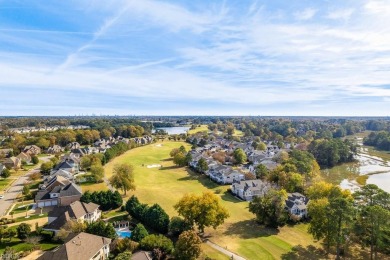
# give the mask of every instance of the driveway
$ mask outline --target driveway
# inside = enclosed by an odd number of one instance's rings
[[[0,216],[4,216],[9,208],[14,202],[15,200],[22,191],[25,182],[29,181],[29,175],[36,172],[39,172],[40,166],[37,166],[37,167],[27,172],[25,175],[21,176],[15,181],[13,183],[4,194],[4,198],[0,200]],[[46,156],[48,157],[44,157],[38,158],[41,160],[45,162],[49,160],[53,156]]]

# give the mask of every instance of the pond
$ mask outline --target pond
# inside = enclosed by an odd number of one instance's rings
[[[191,127],[186,127],[182,126],[184,127],[164,127],[156,128],[152,131],[155,132],[155,130],[160,129],[164,130],[165,131],[170,135],[177,134],[183,134],[187,133],[187,132],[190,128]]]
[[[324,179],[330,183],[337,184],[346,189],[354,190],[357,184],[356,179],[360,176],[367,176],[366,184],[373,184],[390,193],[390,166],[389,153],[384,151],[377,151],[370,147],[363,146],[361,136],[355,139],[360,146],[358,149],[358,154],[356,157],[356,162],[342,164],[329,169],[325,169],[321,170],[321,174]]]

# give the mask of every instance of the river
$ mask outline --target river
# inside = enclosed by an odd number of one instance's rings
[[[359,146],[358,151],[358,155],[355,157],[357,162],[346,163],[336,166],[330,169],[325,169],[321,170],[321,174],[324,179],[329,182],[340,185],[342,188],[354,190],[357,186],[357,178],[361,184],[364,180],[368,184],[374,184],[385,191],[390,192],[390,153],[388,152],[375,150],[371,147],[365,146],[362,144],[363,138],[359,135],[354,138]]]

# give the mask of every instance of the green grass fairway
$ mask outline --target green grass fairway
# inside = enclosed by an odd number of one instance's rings
[[[88,182],[84,182],[86,183],[81,183],[79,184],[82,189],[83,193],[87,191],[93,192],[96,191],[104,191],[108,190],[108,189],[107,185],[103,182],[102,183]]]
[[[134,166],[136,189],[135,191],[128,192],[127,196],[136,195],[142,203],[146,203],[150,204],[157,203],[164,208],[171,217],[177,214],[172,206],[186,193],[195,193],[199,194],[204,191],[222,188],[222,193],[218,194],[221,199],[223,205],[228,209],[230,216],[225,222],[225,224],[216,230],[211,229],[206,229],[206,235],[210,236],[210,240],[248,259],[280,259],[282,255],[290,251],[293,246],[299,245],[306,247],[311,244],[317,245],[312,238],[307,232],[307,225],[303,224],[297,225],[293,227],[286,226],[278,230],[268,229],[257,225],[254,219],[254,215],[248,211],[248,202],[242,202],[226,192],[229,186],[219,186],[210,180],[205,176],[200,176],[185,168],[178,168],[174,166],[172,161],[169,157],[169,152],[174,148],[184,145],[188,150],[190,145],[182,142],[165,141],[138,148],[129,151],[123,155],[116,158],[105,166],[105,171],[106,177],[111,177],[113,165],[120,163],[128,163]],[[151,168],[147,168],[147,165],[159,164],[163,167]]]
[[[204,258],[208,257],[214,260],[228,260],[231,259],[227,256],[221,253],[215,249],[210,246],[206,244],[203,244],[202,246],[202,250]]]
[[[209,131],[208,128],[208,126],[206,125],[200,125],[202,126],[198,126],[194,129],[190,130],[189,129],[187,133],[189,134],[187,135],[195,134],[199,132]]]

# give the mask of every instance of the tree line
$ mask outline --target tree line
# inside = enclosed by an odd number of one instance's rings
[[[390,151],[390,132],[388,131],[382,131],[378,132],[372,132],[366,137],[365,137],[363,141],[364,145],[373,146],[378,149],[388,151]]]

